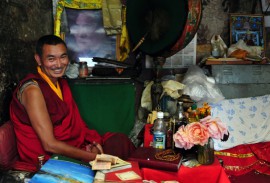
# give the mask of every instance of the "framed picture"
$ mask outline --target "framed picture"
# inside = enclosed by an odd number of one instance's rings
[[[107,36],[103,26],[102,14],[101,10],[81,10],[69,8],[65,8],[65,11],[67,19],[67,23],[66,27],[67,31],[65,33],[65,41],[67,45],[70,55],[70,59],[74,61],[78,61],[91,59],[94,57],[99,57],[111,59],[116,59],[116,36]]]
[[[119,54],[117,49],[119,40],[118,36],[107,36],[103,25],[102,8],[101,10],[102,5],[101,0],[93,0],[90,2],[86,0],[75,1],[63,0],[59,0],[55,2],[54,25],[54,34],[64,39],[67,44],[70,60],[74,62],[87,61],[88,66],[92,66],[96,63],[92,62],[92,57],[99,57],[113,59],[117,59]]]
[[[261,0],[261,4],[263,13],[265,15],[270,15],[270,0]]]
[[[266,43],[265,48],[266,46],[265,52],[265,56],[268,58],[270,58],[270,27],[266,27],[265,29],[266,33]]]
[[[244,40],[247,45],[250,46],[259,46],[263,47],[264,50],[265,48],[265,36],[264,21],[264,17],[263,15],[259,15],[253,14],[252,15],[248,14],[230,14],[230,44],[234,44],[237,43],[240,39]]]

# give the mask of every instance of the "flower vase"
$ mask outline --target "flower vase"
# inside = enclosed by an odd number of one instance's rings
[[[197,151],[198,155],[197,153],[197,159],[200,164],[205,165],[209,165],[213,163],[214,161],[214,142],[212,138],[209,138],[207,143],[203,146],[200,146],[199,144]]]

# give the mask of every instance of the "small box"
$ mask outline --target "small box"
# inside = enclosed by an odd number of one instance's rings
[[[182,162],[182,154],[179,154],[179,158],[176,159],[172,161],[160,160],[155,157],[157,152],[158,153],[163,151],[167,151],[165,150],[158,149],[151,147],[139,147],[133,152],[128,160],[131,161],[135,161],[139,162],[140,169],[141,168],[149,168],[163,170],[177,172],[179,169]]]
[[[153,126],[153,124],[146,124],[144,128],[145,128],[144,135],[144,147],[152,147],[153,141],[153,133],[152,135],[151,130]]]

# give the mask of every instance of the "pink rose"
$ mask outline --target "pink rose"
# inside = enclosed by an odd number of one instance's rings
[[[178,131],[173,135],[173,139],[175,143],[175,146],[179,148],[184,148],[186,150],[191,148],[195,145],[192,143],[190,143],[190,140],[188,135],[186,131],[184,126],[180,126],[182,127],[179,127]]]
[[[208,129],[203,125],[199,122],[194,122],[187,125],[186,126],[186,133],[187,133],[190,140],[190,143],[203,146],[204,145],[208,142],[209,134]]]
[[[226,125],[220,120],[221,119],[217,117],[215,118],[210,117],[212,116],[208,116],[200,120],[201,123],[208,128],[210,134],[210,138],[211,137],[215,139],[222,139],[224,135],[224,134],[228,135],[228,131]]]

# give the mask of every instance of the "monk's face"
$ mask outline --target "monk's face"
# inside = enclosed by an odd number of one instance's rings
[[[58,78],[63,76],[65,72],[69,62],[67,51],[66,47],[62,44],[53,45],[49,45],[45,44],[43,47],[43,52],[41,58],[37,55],[35,55],[36,60],[38,64],[41,68],[44,73],[50,78],[52,82],[56,84]]]

